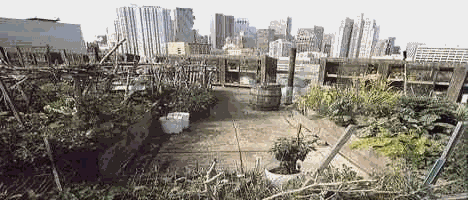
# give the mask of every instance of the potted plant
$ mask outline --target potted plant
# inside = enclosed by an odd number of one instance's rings
[[[300,177],[300,170],[297,166],[298,160],[304,161],[308,153],[316,150],[314,146],[318,139],[307,140],[302,136],[301,138],[300,133],[301,127],[299,127],[297,137],[293,137],[289,138],[285,137],[278,138],[269,152],[273,154],[278,161],[280,161],[280,166],[272,169],[265,169],[266,177],[272,181],[273,185],[279,186],[288,181]]]

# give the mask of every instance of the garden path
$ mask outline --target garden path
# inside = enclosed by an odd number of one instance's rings
[[[178,134],[172,136],[168,142],[164,143],[156,157],[156,161],[161,166],[174,169],[181,169],[185,166],[195,167],[198,163],[198,167],[208,168],[215,158],[217,160],[219,169],[240,170],[240,164],[238,148],[236,138],[236,131],[233,125],[233,120],[237,127],[237,134],[242,154],[244,169],[253,169],[256,165],[257,159],[260,159],[260,169],[278,166],[279,162],[267,152],[277,138],[294,136],[298,133],[296,126],[297,122],[291,108],[281,106],[280,111],[254,111],[248,106],[249,90],[240,88],[228,88],[216,87],[215,92],[220,101],[212,110],[212,115],[206,119],[191,120],[190,125],[190,129]],[[303,164],[303,169],[311,171],[317,167],[331,148],[331,146],[322,146],[316,151],[309,154]],[[360,175],[365,176],[367,175],[341,156],[337,155],[331,164],[338,167],[344,164],[357,170]],[[307,127],[301,132],[307,137],[317,133],[318,129],[311,127]]]

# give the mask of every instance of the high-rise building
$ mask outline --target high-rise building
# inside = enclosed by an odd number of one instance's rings
[[[235,36],[234,35],[234,18],[233,16],[229,16],[218,13],[216,13],[215,16],[212,26],[212,36],[213,48],[220,49],[225,45],[226,38]]]
[[[291,42],[281,39],[271,42],[270,43],[269,52],[269,56],[274,58],[285,57],[289,56],[289,52],[292,47],[293,46]]]
[[[297,51],[298,53],[305,52],[313,51],[312,40],[315,38],[314,29],[310,28],[299,28],[296,37],[296,43]]]
[[[314,26],[314,39],[312,41],[312,47],[315,49],[313,50],[319,52],[323,49],[321,49],[323,41],[324,33],[324,28],[320,26]]]
[[[255,27],[251,27],[249,23],[248,19],[244,18],[237,18],[235,21],[234,32],[234,36],[237,37],[242,37],[245,41],[244,48],[255,48],[256,46],[256,35],[257,35]]]
[[[298,33],[296,37],[296,45],[299,53],[302,52],[306,52],[310,51],[319,52],[322,50],[323,36],[324,28],[320,26],[314,26],[314,28],[313,29],[309,28],[302,28],[298,30]]]
[[[389,37],[387,41],[388,44],[387,44],[385,52],[385,55],[389,55],[393,54],[393,51],[395,46],[395,42],[396,38],[394,37]]]
[[[349,18],[346,18],[346,19],[342,21],[332,49],[332,57],[348,57],[351,40],[351,38],[353,30],[354,20]]]
[[[275,31],[275,40],[280,39],[284,39],[290,41],[292,40],[291,30],[292,28],[292,18],[289,17],[285,20],[281,20],[279,21],[275,20],[270,22],[269,30],[270,29],[276,30]]]
[[[372,54],[373,57],[380,57],[385,55],[386,48],[387,42],[389,40],[385,39],[382,39],[380,40],[376,43],[375,48]]]
[[[258,29],[257,32],[257,49],[259,50],[260,54],[268,53],[269,51],[269,46],[270,42],[274,41],[274,35],[275,31],[271,29]]]
[[[424,45],[424,43],[412,42],[408,43],[407,43],[406,49],[407,53],[407,60],[413,60],[416,53],[417,48],[422,45]]]
[[[379,36],[380,30],[380,26],[377,26],[376,21],[368,18],[364,19],[364,15],[363,13],[355,19],[353,25],[349,47],[349,51],[347,57],[352,58],[369,58],[372,56],[374,48],[377,44]]]
[[[351,37],[349,50],[348,57],[353,58],[357,58],[359,55],[360,48],[363,30],[363,29],[365,22],[363,15],[364,15],[362,12],[361,16],[358,16],[354,22]]]
[[[378,34],[379,36],[380,27],[376,25],[376,21],[367,19],[366,18],[364,26],[362,28],[362,35],[359,47],[359,51],[358,56],[360,58],[370,58],[373,50],[378,41]]]
[[[149,59],[156,55],[168,55],[167,42],[171,41],[174,35],[174,30],[170,14],[170,9],[162,8],[158,6],[145,6],[141,7],[133,6],[131,7],[125,7],[117,8],[117,19],[115,25],[117,34],[120,39],[127,38],[126,42],[121,47],[121,53],[128,53],[138,55],[143,59]]]
[[[322,45],[322,51],[320,52],[327,54],[328,57],[331,56],[332,49],[332,45],[334,42],[335,37],[334,34],[324,34]]]
[[[402,53],[400,51],[400,46],[394,46],[392,50],[392,51],[391,55],[398,54]]]
[[[409,55],[407,60],[411,61],[420,62],[437,62],[458,63],[468,63],[468,48],[448,47],[439,48],[433,47],[428,47],[419,43],[411,43],[413,44],[408,43],[409,48],[415,49],[414,56],[410,57]],[[413,50],[409,50],[407,46],[407,52]]]
[[[174,14],[175,20],[174,18],[175,34],[175,42],[187,42],[189,43],[194,42],[195,39],[192,31],[195,17],[193,16],[193,12],[192,8],[176,8]]]

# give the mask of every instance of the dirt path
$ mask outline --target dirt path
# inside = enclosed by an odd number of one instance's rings
[[[192,120],[190,123],[190,129],[176,135],[173,135],[169,141],[162,146],[156,160],[161,165],[165,168],[176,168],[180,169],[186,166],[193,166],[208,167],[213,160],[217,158],[219,168],[231,170],[240,169],[240,159],[236,137],[237,135],[242,153],[242,157],[244,169],[254,169],[257,159],[261,159],[261,167],[273,167],[279,164],[268,151],[278,137],[288,137],[296,135],[297,129],[291,111],[283,107],[278,111],[271,111],[265,112],[252,110],[248,105],[249,93],[249,89],[227,88],[215,88],[216,94],[220,101],[218,105],[212,110],[212,114],[208,119]],[[304,164],[304,169],[309,170],[316,168],[330,147],[323,147],[309,154]],[[344,163],[343,158],[338,157],[331,163],[335,165],[340,165]],[[303,133],[306,137],[316,134],[304,130]],[[233,120],[237,127],[237,134],[233,124]],[[344,164],[351,165],[350,163]]]

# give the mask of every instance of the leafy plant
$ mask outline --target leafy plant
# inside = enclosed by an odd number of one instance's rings
[[[308,153],[314,150],[315,152],[315,147],[313,146],[317,141],[317,139],[307,140],[307,141],[302,137],[293,137],[289,138],[283,137],[277,139],[273,146],[269,151],[269,152],[273,154],[278,161],[280,161],[280,168],[282,169],[281,173],[292,174],[297,173],[296,166],[298,160],[304,161]]]
[[[375,137],[362,138],[356,141],[351,144],[351,148],[365,148],[372,147],[378,152],[393,159],[402,158],[400,157],[406,158],[412,161],[414,165],[419,168],[427,167],[427,160],[431,160],[431,158],[435,158],[441,152],[443,147],[441,143],[436,141],[432,140],[425,136],[421,136],[422,132],[416,129],[411,129],[406,133],[402,133],[394,135],[387,129],[381,128],[379,136]]]

